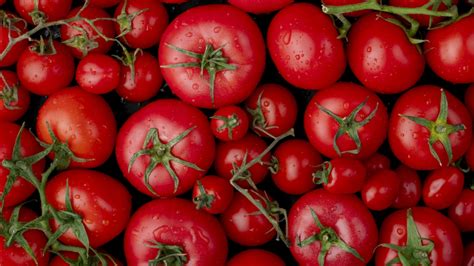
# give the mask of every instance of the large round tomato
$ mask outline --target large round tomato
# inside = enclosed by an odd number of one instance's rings
[[[40,11],[44,17],[45,21],[51,22],[52,21],[56,21],[65,17],[68,13],[70,9],[72,4],[72,0],[37,0],[38,6],[38,11]],[[13,2],[16,10],[20,16],[28,22],[28,23],[33,24],[33,19],[31,15],[34,10],[35,12],[35,4],[36,0],[14,0]]]
[[[191,189],[197,179],[201,178],[211,166],[214,158],[215,148],[215,143],[212,135],[207,117],[198,109],[175,99],[162,99],[149,104],[132,115],[121,128],[117,140],[116,155],[119,166],[124,176],[141,192],[151,196],[171,197],[181,194]]]
[[[198,107],[213,108],[239,103],[249,96],[259,82],[264,69],[265,61],[265,48],[262,34],[253,20],[245,13],[236,8],[229,5],[207,5],[189,9],[176,18],[171,23],[163,34],[159,47],[159,61],[162,67],[162,74],[173,93],[186,102]]]
[[[289,4],[293,2],[295,0],[229,0],[228,2],[232,5],[233,5],[247,12],[257,14],[269,13],[280,9]]]
[[[20,85],[17,76],[14,72],[6,70],[0,70],[0,120],[12,122],[17,120],[23,116],[27,112],[30,102],[30,95],[27,90]]]

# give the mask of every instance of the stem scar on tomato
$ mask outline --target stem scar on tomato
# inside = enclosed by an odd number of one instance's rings
[[[216,129],[220,132],[221,132],[225,130],[226,128],[228,131],[228,137],[231,141],[233,138],[233,129],[240,125],[239,118],[237,114],[235,113],[231,113],[233,114],[229,117],[221,116],[213,116],[209,117],[212,119],[216,119],[220,120],[224,122],[225,123]]]
[[[181,266],[185,265],[187,263],[188,259],[186,255],[183,250],[183,248],[177,245],[169,245],[161,243],[157,241],[152,241],[150,244],[145,242],[145,246],[152,248],[158,249],[156,257],[148,262],[148,266],[156,266],[164,264],[164,265]]]
[[[196,206],[196,209],[200,209],[204,207],[209,209],[211,208],[213,203],[215,200],[215,196],[207,193],[205,189],[200,180],[196,180],[199,191],[200,195],[199,195],[194,198],[193,197],[193,202]]]
[[[152,172],[158,165],[163,165],[173,180],[174,184],[174,192],[177,191],[179,184],[179,179],[176,173],[172,168],[170,162],[173,161],[198,171],[205,171],[193,163],[184,160],[174,156],[171,152],[172,148],[187,136],[197,127],[196,126],[189,128],[171,140],[167,144],[160,141],[158,129],[152,128],[149,130],[145,138],[142,149],[135,153],[130,160],[128,167],[128,172],[130,172],[135,161],[140,157],[147,154],[150,158],[150,164],[146,167],[144,178],[145,184],[149,191],[155,195],[159,196],[150,184],[149,179]]]

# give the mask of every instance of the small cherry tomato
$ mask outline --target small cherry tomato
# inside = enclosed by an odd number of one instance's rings
[[[213,135],[220,140],[224,141],[239,140],[243,138],[247,134],[249,127],[249,118],[246,112],[241,108],[234,105],[218,108],[217,110],[211,118],[210,124]]]
[[[26,32],[26,24],[18,20],[19,18],[7,12],[0,12],[0,54],[4,53],[4,52],[8,45],[10,38],[16,38],[20,36]],[[21,54],[28,46],[28,40],[24,39],[17,43],[12,46],[9,51],[5,54],[3,58],[0,58],[0,67],[5,67],[10,66],[16,63]]]
[[[327,162],[325,162],[322,169],[315,174],[317,184],[323,184],[324,189],[333,193],[340,193],[349,194],[358,192],[362,189],[366,180],[366,169],[363,163],[359,160],[348,158],[335,158]]]
[[[7,70],[0,70],[0,121],[5,121],[12,122],[17,120],[23,116],[27,112],[30,102],[30,95],[26,89],[21,86],[15,73]]]
[[[464,189],[461,193],[457,200],[450,206],[448,211],[450,219],[455,223],[462,232],[474,232],[474,191],[470,189]]]
[[[386,156],[382,154],[379,153],[375,153],[364,161],[366,169],[367,169],[367,175],[369,176],[376,172],[376,171],[385,169],[388,170],[390,169],[390,159]]]
[[[446,208],[453,204],[459,197],[462,191],[464,183],[464,175],[458,168],[454,167],[444,167],[432,171],[424,182],[422,192],[423,200],[426,205],[427,206],[437,210]]]
[[[35,24],[32,15],[32,11],[39,11],[44,20],[50,22],[59,20],[65,18],[69,12],[72,4],[72,0],[14,0],[13,2],[15,9],[22,18],[26,20],[30,24]],[[37,1],[38,5],[38,10],[35,10],[35,2]],[[38,16],[37,12],[34,16]]]
[[[118,87],[120,80],[120,74],[121,66],[119,62],[112,57],[104,54],[91,53],[80,60],[76,70],[76,80],[82,89],[95,94],[103,94],[109,92]]]
[[[404,165],[400,165],[395,171],[399,178],[401,183],[400,189],[394,202],[392,205],[393,208],[401,209],[406,208],[415,207],[419,201],[421,197],[421,182],[419,177],[416,171]]]
[[[218,214],[224,212],[230,204],[232,200],[234,194],[233,189],[228,180],[217,176],[206,176],[201,179],[197,180],[193,188],[192,195],[193,201],[198,209],[202,209],[212,214]]]
[[[401,182],[398,176],[394,171],[388,170],[379,170],[369,177],[361,192],[362,199],[365,204],[369,209],[378,211],[386,209],[390,207],[394,202],[400,190]]]
[[[269,13],[280,9],[289,4],[293,2],[295,0],[229,0],[228,3],[237,7],[247,12],[256,14],[260,14]]]

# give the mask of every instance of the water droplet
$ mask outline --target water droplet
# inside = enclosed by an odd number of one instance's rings
[[[366,51],[370,53],[372,51],[372,47],[368,46],[370,47],[367,47]]]
[[[81,195],[77,194],[73,197],[76,199],[80,199],[80,196]]]
[[[188,32],[184,35],[187,37],[192,37],[193,35],[193,33],[192,32]]]
[[[199,89],[199,85],[196,83],[195,82],[192,86],[192,89],[197,90]]]
[[[292,32],[290,31],[288,31],[283,37],[283,42],[286,46],[287,45],[290,43],[291,39]]]
[[[418,135],[415,131],[412,135],[413,140],[414,139],[417,139],[418,137]]]
[[[108,220],[104,220],[103,219],[102,224],[105,226],[109,225],[110,221]]]
[[[346,102],[343,104],[343,108],[347,110],[348,108],[349,110],[349,104],[350,103]]]
[[[84,222],[87,224],[92,224],[92,221],[88,219],[87,218]]]
[[[214,27],[213,31],[215,32],[213,33],[217,33],[220,32],[221,28],[220,26],[216,26],[218,27]]]
[[[264,107],[267,107],[271,104],[267,101],[264,101],[263,104]]]
[[[186,73],[189,80],[191,80],[194,74],[194,70],[190,68],[188,68],[187,70],[186,68]]]
[[[404,230],[402,228],[398,228],[396,231],[398,235],[403,235],[404,234]]]
[[[300,55],[296,54],[298,55],[295,55],[295,59],[298,60],[301,58]]]

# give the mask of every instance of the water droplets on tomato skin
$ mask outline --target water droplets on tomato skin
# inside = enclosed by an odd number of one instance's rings
[[[292,33],[293,32],[289,31],[287,32],[283,35],[283,39],[282,39],[284,44],[286,45],[290,44],[292,36]]]

